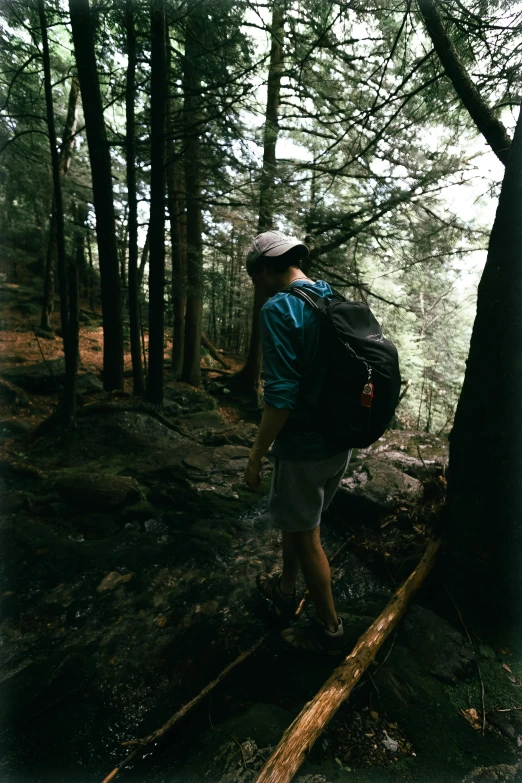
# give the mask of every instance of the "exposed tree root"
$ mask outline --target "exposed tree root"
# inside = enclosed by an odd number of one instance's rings
[[[342,703],[349,695],[366,670],[381,646],[405,613],[409,603],[432,568],[440,543],[439,539],[430,541],[420,562],[408,578],[396,591],[387,606],[375,621],[361,637],[348,657],[334,672],[317,694],[305,707],[285,732],[275,751],[267,761],[256,780],[256,783],[289,783],[305,760],[311,748]]]

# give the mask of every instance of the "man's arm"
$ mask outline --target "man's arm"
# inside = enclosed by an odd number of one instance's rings
[[[245,471],[245,480],[249,488],[253,490],[258,489],[260,485],[261,461],[267,452],[284,425],[290,413],[289,409],[278,408],[265,404],[261,421],[256,438],[250,453],[247,467]]]

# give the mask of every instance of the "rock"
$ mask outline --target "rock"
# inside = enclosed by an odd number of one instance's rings
[[[217,410],[217,402],[214,397],[201,390],[187,386],[183,387],[181,384],[172,385],[166,384],[164,393],[165,401],[169,402],[174,401],[180,405],[183,413],[187,414],[199,412]]]
[[[97,592],[105,592],[116,588],[123,584],[128,583],[132,579],[134,575],[133,573],[121,574],[115,572],[111,572],[105,576],[97,587]]]
[[[144,527],[147,532],[156,535],[160,535],[165,534],[168,530],[167,526],[162,522],[157,519],[152,518],[148,519],[144,522]]]
[[[522,747],[522,709],[514,709],[509,712],[490,711],[486,716],[488,723],[494,726],[507,737],[515,742],[518,748]]]
[[[56,482],[56,489],[74,506],[84,506],[101,509],[111,509],[122,505],[126,502],[134,501],[140,497],[140,487],[134,479],[126,476],[118,476],[99,474],[76,473],[78,474],[61,478]]]
[[[48,394],[56,391],[56,384],[62,385],[65,375],[65,362],[64,358],[60,358],[27,366],[7,368],[2,371],[2,378],[20,387],[27,392],[39,394]],[[78,388],[98,390],[102,388],[101,383],[89,372],[80,366],[78,373]]]
[[[400,643],[407,646],[412,652],[416,660],[432,674],[442,681],[453,684],[471,673],[472,665],[476,660],[472,647],[462,634],[443,619],[430,610],[415,604],[409,610],[402,624],[399,637]]]
[[[503,764],[499,764],[487,767],[478,767],[463,779],[462,783],[517,783],[520,779],[519,775],[522,773],[522,762],[513,765]]]
[[[198,412],[180,416],[178,422],[182,431],[186,434],[201,440],[206,439],[211,436],[226,430],[227,426],[218,410],[204,410]]]
[[[20,434],[24,434],[31,431],[31,426],[24,421],[17,419],[9,419],[0,422],[0,435]]]
[[[24,407],[29,407],[29,400],[24,391],[17,386],[10,382],[2,379],[0,382],[0,398],[9,404]],[[6,370],[1,373],[5,374]]]
[[[381,515],[390,513],[402,505],[416,502],[422,497],[423,489],[420,481],[404,473],[385,461],[380,457],[366,457],[349,464],[346,474],[342,481],[336,498],[350,514],[355,514],[361,517],[366,521],[376,521]]]
[[[444,475],[447,468],[447,458],[445,461],[432,459],[425,459],[423,463],[420,459],[403,452],[393,450],[381,451],[378,458],[388,461],[395,467],[405,473],[421,481],[425,481],[429,476],[436,477]]]

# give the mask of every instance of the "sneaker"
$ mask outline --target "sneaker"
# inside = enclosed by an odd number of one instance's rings
[[[280,585],[281,573],[270,574],[266,572],[262,572],[257,575],[256,582],[258,588],[262,595],[274,604],[275,610],[278,616],[286,620],[292,619],[295,615],[297,608],[297,601],[295,588],[293,594],[289,595],[284,594],[281,590]]]
[[[350,643],[344,632],[342,618],[338,618],[339,623],[336,632],[329,631],[322,622],[316,619],[312,624],[302,627],[294,627],[286,629],[281,632],[281,638],[285,647],[294,652],[306,655],[323,655],[336,656],[347,653]]]

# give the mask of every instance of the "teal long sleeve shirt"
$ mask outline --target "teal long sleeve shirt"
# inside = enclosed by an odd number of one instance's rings
[[[320,328],[319,315],[310,305],[288,293],[278,293],[266,302],[261,311],[261,340],[263,356],[264,379],[263,398],[266,405],[291,410],[288,422],[298,422],[303,425],[302,429],[313,423],[317,410],[326,367],[323,354],[320,347]],[[277,437],[271,452],[282,459],[297,460],[311,460],[327,458],[340,451],[339,446],[332,445],[325,433],[311,430],[300,432],[291,431],[289,423]],[[313,283],[303,280],[297,280],[290,285],[309,287],[322,296],[332,295],[331,287],[322,280]]]

